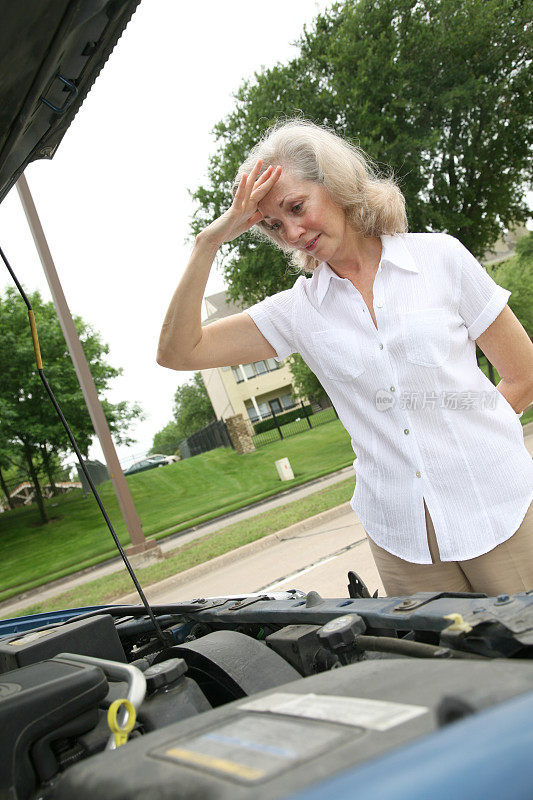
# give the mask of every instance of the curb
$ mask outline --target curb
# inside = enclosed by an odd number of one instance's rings
[[[326,523],[339,517],[351,511],[354,515],[354,522],[359,521],[348,502],[347,502],[303,520],[277,532],[263,537],[181,572],[157,582],[142,587],[147,590],[157,587],[163,589],[167,586],[171,586],[176,589],[190,581],[215,571],[219,568],[245,558],[280,542],[296,537],[301,533],[321,523]],[[118,604],[128,604],[138,598],[137,592],[132,592],[113,601]]]

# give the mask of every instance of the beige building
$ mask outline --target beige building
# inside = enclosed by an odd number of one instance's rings
[[[245,419],[255,422],[272,415],[272,411],[277,414],[294,407],[295,403],[292,397],[292,374],[288,365],[271,358],[247,364],[200,370],[208,394],[218,419],[224,420],[237,414],[242,414]],[[206,316],[203,325],[240,312],[242,310],[230,301],[224,291],[205,298]]]
[[[492,265],[504,260],[514,255],[516,242],[529,232],[526,226],[521,225],[511,229],[495,243],[492,250],[487,251],[480,261],[485,265]]]

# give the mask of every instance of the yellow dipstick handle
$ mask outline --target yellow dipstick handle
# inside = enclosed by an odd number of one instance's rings
[[[33,310],[29,310],[28,312],[35,355],[38,370],[44,369],[42,363],[36,324]]]
[[[118,699],[111,704],[108,710],[107,719],[109,727],[114,736],[115,744],[117,748],[126,743],[129,735],[135,724],[136,718],[136,712],[132,703],[127,699]],[[128,713],[128,716],[123,727],[120,726],[117,718],[119,709],[124,706]]]
[[[453,613],[445,616],[444,615],[444,619],[451,620],[452,624],[448,626],[446,630],[453,631],[460,631],[466,633],[472,631],[472,627],[467,622],[463,620],[462,615],[457,613]]]

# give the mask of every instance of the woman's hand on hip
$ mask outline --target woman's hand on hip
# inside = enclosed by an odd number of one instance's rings
[[[270,165],[259,178],[259,176],[263,161],[259,159],[249,175],[245,173],[242,177],[230,208],[206,228],[199,236],[219,246],[236,238],[262,219],[262,215],[258,208],[258,204],[270,191],[278,179],[281,173],[281,166],[274,168]]]

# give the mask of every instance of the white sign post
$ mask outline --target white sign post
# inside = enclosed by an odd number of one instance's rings
[[[288,458],[283,458],[275,462],[275,465],[279,476],[282,481],[290,480],[294,479],[294,475]]]

